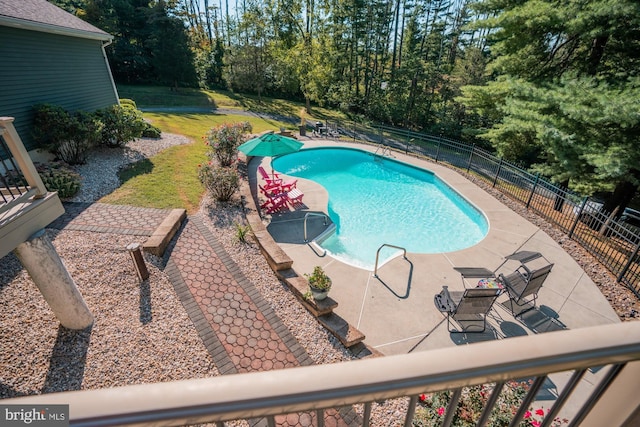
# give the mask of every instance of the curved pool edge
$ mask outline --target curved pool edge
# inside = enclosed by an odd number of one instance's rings
[[[392,260],[379,269],[379,279],[373,277],[372,272],[347,265],[330,257],[320,257],[300,238],[302,227],[301,219],[292,219],[289,215],[267,218],[264,222],[274,225],[272,232],[275,240],[294,261],[293,267],[299,274],[310,273],[315,265],[321,265],[333,280],[331,297],[340,304],[334,312],[366,335],[365,343],[386,355],[399,354],[445,347],[460,346],[464,337],[456,339],[449,334],[442,316],[432,304],[433,296],[445,286],[457,291],[464,290],[460,276],[452,267],[479,266],[494,270],[503,262],[505,256],[519,250],[539,251],[558,266],[546,281],[539,302],[556,311],[568,328],[619,321],[615,313],[594,284],[571,256],[540,228],[521,216],[462,173],[427,159],[393,152],[404,162],[429,168],[485,213],[490,225],[487,236],[475,246],[461,251],[435,255],[408,254],[409,262]],[[326,211],[326,198],[322,198],[323,188],[312,182],[300,181],[300,186],[305,194],[305,201],[310,211]],[[372,152],[378,147],[358,143],[299,138],[308,146],[350,146]],[[513,327],[520,324],[500,310],[500,315]],[[584,297],[585,293],[590,296],[587,307]],[[269,166],[268,159],[260,159],[265,166]],[[389,289],[396,291],[400,298]]]
[[[322,184],[310,178],[296,175],[289,175],[281,168],[274,168],[274,164],[277,160],[290,156],[294,157],[299,153],[304,151],[308,152],[326,150],[342,150],[364,154],[379,158],[386,162],[390,162],[402,168],[400,170],[391,165],[391,170],[418,180],[423,180],[422,173],[434,177],[434,187],[457,207],[471,223],[476,223],[481,230],[482,236],[469,246],[463,248],[447,249],[436,252],[432,251],[410,252],[416,254],[451,253],[461,251],[478,244],[487,237],[491,229],[491,221],[485,212],[475,203],[457,190],[445,177],[441,176],[435,171],[430,169],[423,164],[418,165],[398,159],[395,155],[387,156],[382,156],[365,148],[376,148],[360,144],[340,144],[321,145],[315,144],[311,146],[305,145],[301,151],[277,157],[270,160],[269,167],[281,174],[296,179],[301,179],[311,182],[327,191]],[[375,262],[357,258],[348,253],[344,255],[333,253],[321,244],[333,233],[324,233],[315,239],[315,244],[326,253],[340,262],[362,269],[370,271],[375,270]],[[396,257],[398,253],[394,252],[386,255],[378,265],[382,265]],[[328,201],[322,210],[326,215],[330,216]],[[391,242],[384,242],[377,250]],[[415,170],[418,175],[414,175],[410,170]],[[409,173],[403,169],[408,167]],[[470,215],[469,210],[475,212]],[[473,215],[478,216],[475,220]],[[478,223],[478,218],[482,224]]]

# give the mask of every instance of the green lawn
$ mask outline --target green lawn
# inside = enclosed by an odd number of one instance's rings
[[[198,89],[182,88],[177,91],[173,91],[169,87],[153,86],[123,85],[118,85],[118,91],[120,98],[126,98],[135,100],[137,104],[138,108],[163,106],[161,107],[203,107],[233,109],[231,108],[242,109],[242,105],[237,96],[230,92],[226,91],[213,91]]]
[[[252,124],[254,134],[271,129],[276,130],[283,124],[254,117],[237,115],[146,113],[144,117],[150,120],[164,132],[186,135],[193,143],[170,148],[151,158],[137,163],[120,173],[122,184],[116,191],[99,200],[105,203],[160,208],[185,208],[190,215],[198,210],[204,189],[198,178],[198,165],[208,161],[206,154],[207,147],[201,139],[211,127],[224,123],[248,121]]]
[[[196,213],[205,190],[198,179],[198,165],[207,162],[206,145],[202,142],[202,138],[210,128],[225,123],[248,121],[253,125],[253,133],[282,128],[297,129],[297,126],[279,121],[238,114],[158,113],[145,112],[143,116],[165,132],[183,135],[191,139],[193,143],[186,145],[173,147],[152,158],[132,165],[120,174],[122,184],[120,188],[100,200],[105,203],[161,208],[185,208],[188,213]],[[216,91],[197,89],[181,89],[174,91],[167,87],[147,86],[117,85],[120,98],[133,99],[140,110],[146,107],[201,107],[243,111],[260,112],[299,118],[304,105],[300,102],[238,94],[228,91]],[[305,117],[310,122],[327,119],[342,120],[346,118],[343,114],[318,107],[314,107],[311,115]]]
[[[172,91],[169,87],[126,85],[118,85],[118,91],[120,98],[133,99],[139,108],[152,107],[200,107],[226,109],[237,109],[247,111],[270,113],[299,118],[305,103],[289,100],[234,93],[230,91],[182,88],[177,91]],[[337,111],[313,105],[311,115],[306,115],[307,121],[324,120],[344,120],[349,119],[346,115]]]

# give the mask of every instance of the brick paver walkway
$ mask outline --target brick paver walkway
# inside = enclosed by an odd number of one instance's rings
[[[65,213],[52,223],[48,228],[82,231],[131,235],[150,236],[165,218],[171,210],[165,209],[142,208],[122,205],[112,205],[97,203],[64,203]]]
[[[197,216],[188,218],[168,249],[165,257],[167,262],[165,270],[220,373],[225,374],[286,368],[313,364],[311,359],[250,281],[246,278],[218,241]],[[133,235],[145,235],[150,236],[171,210],[141,208],[101,204],[65,203],[66,213],[51,224],[51,228]],[[350,407],[337,410],[325,410],[325,423],[326,427],[361,425],[360,417]],[[315,413],[300,413],[276,417],[277,425],[284,427],[317,425]],[[266,426],[266,420],[251,420],[251,426]]]

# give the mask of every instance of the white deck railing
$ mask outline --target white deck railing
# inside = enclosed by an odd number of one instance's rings
[[[32,161],[20,139],[13,125],[13,118],[9,117],[0,117],[0,154],[8,150],[10,155],[7,159],[0,158],[0,174],[8,176],[2,180],[2,194],[0,197],[0,205],[7,204],[16,199],[21,198],[27,193],[36,198],[43,198],[47,191]],[[14,178],[9,180],[9,176]]]
[[[640,404],[640,321],[563,331],[414,353],[334,364],[190,380],[85,391],[76,391],[4,400],[2,404],[70,404],[70,425],[93,426],[120,425],[183,425],[214,421],[221,427],[226,420],[266,418],[267,425],[275,425],[274,415],[304,412],[316,413],[322,421],[325,408],[337,408],[361,403],[360,412],[366,414],[358,424],[376,426],[366,418],[373,402],[409,396],[409,405],[398,424],[411,425],[419,394],[444,390],[456,391],[468,386],[490,383],[500,384],[513,379],[535,378],[534,385],[542,382],[552,373],[571,371],[571,378],[559,391],[549,419],[570,401],[575,410],[569,425],[592,426],[632,426],[634,421],[630,419]],[[593,368],[592,387],[575,387],[589,368]],[[518,417],[534,399],[529,395],[518,414],[510,414],[513,425],[519,425]],[[439,425],[447,425],[450,407]],[[486,408],[492,410],[490,397]],[[484,422],[481,416],[478,425]]]
[[[13,125],[13,117],[0,117],[0,257],[4,256],[30,237],[34,233],[43,228],[65,212],[56,193],[48,192],[18,134]]]

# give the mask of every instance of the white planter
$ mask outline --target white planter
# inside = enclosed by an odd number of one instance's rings
[[[315,300],[322,300],[326,298],[328,294],[329,291],[328,290],[324,290],[316,289],[312,287],[310,287],[312,295]]]

